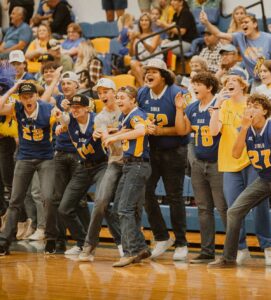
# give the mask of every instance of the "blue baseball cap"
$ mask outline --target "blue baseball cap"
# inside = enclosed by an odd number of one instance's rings
[[[239,76],[245,80],[248,80],[248,75],[247,73],[244,69],[240,68],[236,68],[238,67],[230,69],[228,75],[234,75]]]
[[[230,44],[226,44],[222,45],[220,50],[219,53],[220,54],[224,52],[235,52],[237,53],[238,51],[236,47],[234,45]]]

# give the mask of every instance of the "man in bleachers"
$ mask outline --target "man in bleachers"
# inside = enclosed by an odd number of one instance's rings
[[[207,16],[205,12],[202,11],[200,15],[200,21],[206,26],[208,31],[215,35],[220,39],[224,39],[232,43],[238,47],[244,63],[247,70],[251,79],[253,79],[252,92],[260,82],[258,75],[260,65],[263,59],[271,59],[271,34],[269,33],[259,31],[257,20],[254,16],[247,15],[242,18],[241,23],[242,32],[228,33],[221,32],[219,29],[210,23]]]
[[[32,38],[32,31],[28,24],[27,25],[24,21],[26,13],[25,9],[21,7],[14,7],[10,16],[11,21],[12,25],[7,31],[2,43],[1,42],[0,49],[0,58],[8,58],[9,53],[13,50],[25,50],[27,46],[30,42]]]
[[[53,9],[52,21],[50,25],[52,32],[56,34],[61,35],[67,34],[67,27],[72,21],[70,8],[66,2],[62,2],[61,0],[47,0],[47,5],[52,9]]]
[[[47,44],[48,54],[52,55],[54,57],[54,61],[60,65],[63,66],[63,72],[72,71],[73,71],[73,62],[72,57],[67,54],[62,54],[61,52],[61,48],[60,43],[58,40],[54,39],[50,39],[48,43]]]
[[[226,44],[222,46],[220,50],[221,60],[219,68],[215,75],[221,84],[222,83],[225,76],[229,74],[231,69],[240,69],[241,72],[245,71],[247,74],[247,80],[248,78],[248,74],[241,66],[239,61],[238,60],[238,51],[236,47],[234,45],[230,44]]]
[[[219,68],[221,58],[220,51],[222,45],[219,41],[219,38],[218,38],[207,29],[205,29],[204,36],[204,41],[206,45],[206,47],[202,49],[202,50],[199,55],[199,56],[204,58],[207,60],[208,64],[208,70],[213,73],[217,72]]]

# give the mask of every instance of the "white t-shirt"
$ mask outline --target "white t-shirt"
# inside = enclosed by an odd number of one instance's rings
[[[261,84],[261,85],[255,88],[255,92],[262,94],[263,94],[269,98],[271,98],[271,88],[268,88],[265,84]]]
[[[104,131],[108,131],[108,129],[113,128],[118,128],[119,120],[119,119],[121,112],[119,109],[113,111],[109,111],[105,108],[103,108],[103,110],[94,118],[95,128],[99,128],[103,130]],[[109,149],[109,163],[116,162],[121,162],[123,157],[122,146],[120,141],[118,141],[111,145]]]

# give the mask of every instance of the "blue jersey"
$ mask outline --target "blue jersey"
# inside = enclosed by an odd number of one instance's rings
[[[50,104],[42,101],[38,101],[38,111],[37,118],[28,118],[25,113],[22,103],[18,102],[15,103],[15,109],[16,117],[18,124],[19,148],[17,156],[17,160],[42,159],[53,159],[53,147],[51,142],[52,138],[52,127],[55,121],[55,117],[51,117],[51,111],[54,107]]]
[[[175,97],[177,93],[182,92],[181,88],[176,85],[172,85],[167,87],[160,99],[156,99],[152,98],[152,93],[148,87],[143,87],[139,90],[138,95],[138,99],[139,107],[143,109],[147,113],[150,120],[155,120],[155,125],[162,127],[174,127],[175,125],[176,108],[175,103]],[[175,148],[181,145],[186,145],[188,142],[188,136],[181,137],[179,136],[154,136],[150,135],[149,138],[150,146],[155,148],[166,149]]]
[[[69,135],[68,132],[64,132],[62,133],[56,137],[56,142],[55,149],[58,151],[63,151],[69,153],[75,153],[76,151],[76,150],[73,145]],[[55,97],[56,102],[56,106],[62,111],[63,111],[63,109],[61,105],[62,102],[65,98],[63,94],[60,94]]]
[[[218,157],[218,148],[221,135],[220,133],[216,136],[211,136],[210,131],[209,125],[210,121],[210,114],[208,110],[210,106],[214,106],[216,100],[215,99],[210,102],[210,104],[203,110],[200,109],[200,102],[198,101],[192,103],[186,108],[185,113],[191,124],[192,130],[191,136],[194,140],[195,148],[195,154],[197,158],[201,160],[205,160],[211,162],[216,162]]]
[[[249,128],[247,133],[246,140],[247,150],[249,158],[253,166],[257,171],[260,177],[269,181],[271,180],[271,158],[270,154],[271,150],[271,121],[267,120],[264,127],[260,133],[256,133],[252,127]]]
[[[122,140],[123,156],[126,157],[136,157],[149,158],[149,149],[148,136],[146,135],[144,136],[136,138],[138,139],[128,140]],[[127,115],[121,114],[120,119],[119,118],[120,124],[119,129],[135,129],[138,124],[142,124],[142,125],[146,126],[147,122],[147,115],[143,110],[139,108],[135,108]]]
[[[90,160],[96,162],[102,161],[107,159],[107,156],[104,151],[102,147],[101,140],[99,139],[95,141],[92,136],[94,129],[94,123],[95,113],[89,113],[89,119],[86,130],[83,134],[78,123],[76,119],[70,114],[70,122],[68,126],[68,133],[72,142],[78,153],[81,161]]]

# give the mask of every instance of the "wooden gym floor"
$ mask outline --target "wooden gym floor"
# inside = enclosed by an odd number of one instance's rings
[[[35,242],[21,241],[13,244],[11,256],[0,257],[0,299],[28,299],[46,300],[91,299],[125,300],[136,299],[163,299],[168,300],[179,299],[271,299],[271,269],[264,266],[263,255],[259,252],[248,262],[243,266],[235,269],[219,270],[209,269],[204,265],[194,265],[186,263],[172,261],[173,248],[156,261],[147,260],[143,263],[122,268],[112,268],[112,264],[118,259],[118,251],[112,243],[101,243],[96,252],[95,261],[87,263],[79,262],[76,258],[59,255],[45,256],[43,252],[44,242]],[[199,240],[199,235],[195,233],[189,233],[188,240]],[[190,249],[189,258],[193,257],[199,253],[194,249]],[[255,238],[250,238],[250,246],[255,242]],[[146,232],[147,238],[150,233]]]

